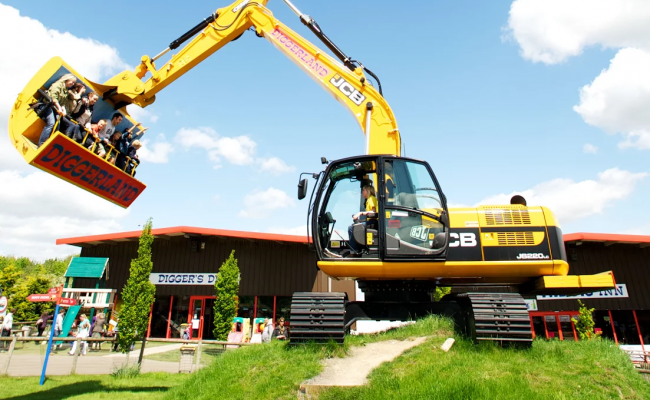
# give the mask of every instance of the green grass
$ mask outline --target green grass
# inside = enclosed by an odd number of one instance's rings
[[[355,388],[332,388],[320,393],[319,399],[394,399],[398,398],[421,399],[599,399],[621,398],[632,399],[650,399],[650,385],[635,371],[626,355],[608,341],[577,342],[535,341],[531,350],[504,349],[488,344],[478,346],[459,338],[448,354],[439,350],[439,341],[432,340],[408,351],[391,363],[384,364],[371,373],[369,385]]]
[[[325,351],[312,346],[292,348],[281,342],[274,342],[264,345],[245,347],[232,351],[228,351],[224,354],[215,358],[212,364],[193,374],[190,379],[167,393],[165,399],[189,398],[194,400],[203,399],[284,399],[295,398],[295,394],[299,384],[305,380],[319,373],[321,369],[320,361],[325,355]]]
[[[67,399],[85,400],[100,399],[160,399],[170,387],[178,385],[190,377],[182,374],[150,373],[141,375],[128,379],[118,379],[109,375],[75,376],[62,376],[48,377],[44,385],[39,387],[39,377],[16,378],[12,377],[0,377],[1,397],[7,400],[37,400],[46,399],[50,400]]]
[[[321,360],[327,357],[343,357],[351,347],[384,340],[401,340],[411,337],[432,335],[437,332],[439,340],[452,333],[452,325],[450,321],[436,317],[431,317],[401,329],[375,335],[353,336],[346,337],[345,347],[334,343],[293,347],[289,346],[282,342],[273,342],[269,344],[241,348],[235,351],[229,351],[216,358],[212,364],[196,373],[182,385],[171,390],[165,398],[172,399],[182,396],[194,399],[283,399],[294,398],[301,383],[308,379],[317,375],[321,370]]]
[[[117,379],[110,376],[49,377],[43,392],[36,378],[0,378],[2,398],[24,399],[103,398],[138,399],[142,398],[241,399],[295,399],[300,383],[320,373],[322,359],[329,357],[344,357],[351,347],[384,340],[401,340],[419,336],[430,336],[424,344],[409,350],[392,362],[383,364],[371,373],[369,385],[353,388],[331,388],[320,393],[320,399],[518,399],[607,399],[611,398],[650,399],[650,386],[632,366],[625,354],[608,341],[578,342],[536,341],[531,349],[503,349],[489,344],[477,346],[459,337],[449,353],[444,353],[438,348],[445,339],[453,335],[450,321],[436,317],[429,317],[407,327],[376,335],[348,336],[344,346],[333,344],[292,347],[280,342],[231,350],[217,356],[203,353],[202,358],[213,362],[192,375],[144,374],[127,379]],[[154,355],[158,357],[175,357],[163,361],[178,361],[178,351]]]

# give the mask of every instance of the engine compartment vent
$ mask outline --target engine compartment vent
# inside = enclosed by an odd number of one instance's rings
[[[485,210],[486,223],[488,226],[509,225],[530,225],[531,221],[529,213],[527,209],[522,210],[504,209],[499,210]]]
[[[534,236],[533,232],[497,232],[498,245],[534,245],[535,243]]]

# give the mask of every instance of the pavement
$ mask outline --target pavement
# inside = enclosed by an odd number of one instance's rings
[[[427,337],[421,337],[411,340],[399,341],[393,340],[371,343],[361,347],[352,347],[349,357],[327,359],[323,361],[324,368],[320,375],[306,381],[300,386],[300,395],[314,395],[326,388],[337,386],[360,386],[368,383],[367,377],[370,372],[384,362],[390,362],[405,351],[426,342]]]
[[[109,374],[126,363],[126,354],[116,353],[104,356],[79,356],[77,360],[76,375],[102,375]],[[38,354],[26,355],[19,355],[13,354],[8,371],[8,376],[41,376],[44,356]],[[47,369],[46,375],[70,375],[74,357],[63,355],[59,352],[56,356],[50,356]],[[159,361],[144,359],[142,365],[141,372],[160,372],[179,373],[179,363]],[[145,349],[145,356],[179,349],[182,344],[173,344]],[[4,371],[9,356],[4,352],[0,357],[0,372]],[[137,363],[140,350],[129,353],[129,364]]]
[[[171,351],[178,350],[184,345],[181,343],[174,343],[174,344],[152,347],[145,347],[144,356],[168,352]],[[102,356],[107,358],[124,357],[123,353],[113,353],[108,355]],[[135,357],[139,357],[140,349],[129,352],[129,358]]]

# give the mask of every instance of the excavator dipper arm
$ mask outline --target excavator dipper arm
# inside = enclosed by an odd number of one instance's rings
[[[265,38],[350,111],[366,136],[366,154],[386,154],[400,156],[401,140],[395,117],[389,105],[380,93],[370,83],[363,72],[365,68],[349,58],[325,36],[312,18],[299,13],[303,23],[311,29],[343,62],[336,60],[277,20],[266,6],[267,0],[252,2],[248,0],[239,0],[230,6],[219,9],[211,16],[203,20],[153,59],[143,55],[141,63],[134,71],[123,71],[107,81],[102,87],[104,98],[110,98],[118,104],[136,104],[142,108],[154,103],[156,94],[198,64],[227,44],[237,39],[249,28],[253,28],[258,36]],[[158,69],[154,62],[165,54],[193,36],[191,40]],[[148,73],[152,75],[145,81],[141,81]],[[296,8],[287,3],[298,13]]]

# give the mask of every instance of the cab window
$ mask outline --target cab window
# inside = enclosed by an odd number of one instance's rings
[[[352,216],[366,209],[365,200],[362,196],[362,186],[369,184],[374,186],[373,180],[376,175],[376,161],[361,162],[342,163],[331,171],[323,187],[324,198],[320,208],[319,216],[317,222],[319,240],[327,258],[335,257],[349,249],[349,235],[348,228],[353,222]],[[372,257],[378,257],[378,253],[374,250]]]
[[[385,161],[384,170],[384,181],[387,194],[387,200],[385,208],[386,255],[426,255],[438,253],[446,246],[446,229],[440,218],[444,211],[440,194],[434,181],[426,165],[418,162],[395,159]]]

